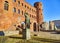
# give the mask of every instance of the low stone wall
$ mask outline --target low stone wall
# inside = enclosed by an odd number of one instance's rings
[[[0,36],[8,36],[15,35],[19,34],[19,31],[1,31],[0,34]]]

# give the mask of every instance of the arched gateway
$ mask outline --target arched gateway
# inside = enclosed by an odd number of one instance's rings
[[[36,24],[37,23],[33,23],[33,29],[35,33],[36,31],[36,27],[37,29]]]

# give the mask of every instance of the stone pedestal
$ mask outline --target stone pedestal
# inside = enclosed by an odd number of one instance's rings
[[[23,38],[27,40],[29,40],[31,38],[30,35],[30,29],[23,29]]]
[[[26,29],[23,29],[22,32],[22,38],[25,39],[26,39]]]
[[[30,36],[30,29],[26,29],[26,38],[28,41],[31,37]]]

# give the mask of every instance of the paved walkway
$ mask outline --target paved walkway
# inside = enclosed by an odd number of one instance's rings
[[[40,31],[39,33],[39,37],[43,38],[47,38],[52,39],[60,40],[60,34],[58,34],[55,32],[44,32]]]

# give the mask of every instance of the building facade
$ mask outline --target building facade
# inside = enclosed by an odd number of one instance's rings
[[[41,2],[37,2],[33,5],[35,6],[32,6],[29,4],[24,0],[0,0],[0,31],[11,30],[16,30],[18,26],[20,29],[21,27],[21,23],[25,21],[25,18],[24,14],[26,11],[29,15],[31,24],[30,23],[30,27],[31,31],[37,31],[38,30],[38,26],[36,25],[41,24],[42,24],[43,20],[43,16],[42,11],[43,10],[42,7],[42,3]]]
[[[49,30],[54,30],[55,26],[54,22],[53,21],[49,21]]]
[[[42,30],[49,30],[49,23],[47,22],[43,22],[42,26]]]
[[[56,30],[60,30],[60,20],[53,20],[54,24],[56,27],[55,31]]]

